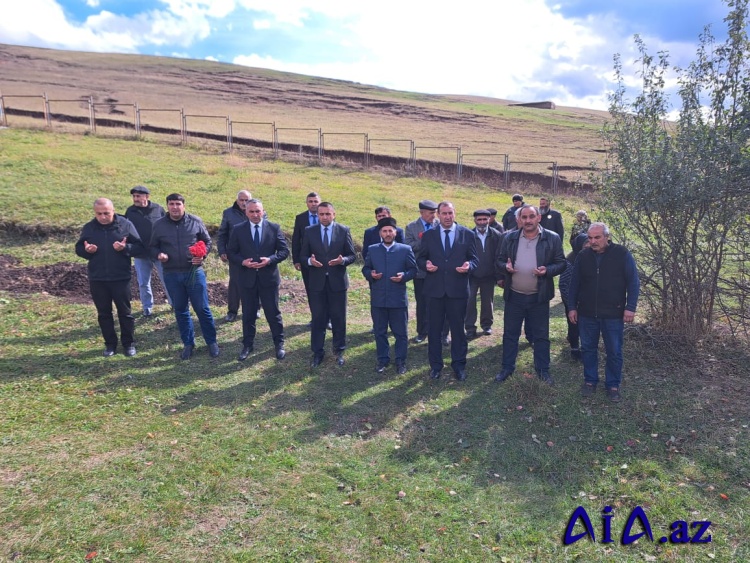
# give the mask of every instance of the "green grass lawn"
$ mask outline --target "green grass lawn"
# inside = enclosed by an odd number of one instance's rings
[[[377,376],[366,285],[356,264],[350,271],[347,365],[339,369],[329,357],[320,369],[309,370],[308,312],[282,298],[288,357],[277,363],[267,325],[261,320],[254,356],[239,364],[241,325],[217,323],[222,355],[213,361],[200,341],[193,361],[179,362],[180,337],[167,306],[159,305],[154,319],[137,319],[138,356],[105,358],[93,305],[73,304],[45,295],[0,294],[0,560],[19,561],[163,561],[606,561],[744,561],[750,559],[748,408],[748,351],[729,342],[704,342],[700,350],[670,349],[640,324],[627,332],[623,403],[612,405],[601,392],[588,402],[580,400],[581,366],[568,357],[562,306],[554,301],[551,320],[553,389],[534,379],[532,350],[522,344],[517,373],[500,387],[492,381],[501,355],[502,299],[497,295],[495,334],[471,342],[466,382],[427,379],[426,344],[410,346],[407,374]],[[510,196],[490,189],[270,161],[251,161],[154,144],[8,130],[0,131],[0,223],[5,225],[3,250],[30,266],[77,260],[72,249],[78,227],[90,219],[93,198],[107,194],[123,212],[133,184],[146,183],[159,198],[175,190],[187,195],[187,207],[214,226],[238,189],[249,188],[288,231],[311,189],[337,204],[338,218],[360,236],[378,204],[390,204],[402,224],[414,218],[419,198],[453,199],[463,224],[480,204],[503,208]],[[660,542],[679,521],[712,521],[708,544]],[[562,539],[572,512],[582,505],[589,515],[598,541],[581,540],[566,547]],[[620,539],[630,512],[640,505],[648,517],[654,536],[623,546]],[[612,506],[612,543],[602,543],[602,509]],[[216,258],[208,268],[210,282],[227,274]],[[301,288],[297,275],[287,262],[281,274]],[[558,207],[574,209],[581,203],[565,201]]]

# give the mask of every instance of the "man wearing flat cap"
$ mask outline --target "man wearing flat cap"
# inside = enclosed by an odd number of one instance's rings
[[[411,247],[416,257],[420,248],[423,233],[437,227],[436,213],[438,204],[430,200],[421,200],[419,204],[420,217],[405,227],[405,243]],[[424,281],[426,277],[426,271],[419,269],[414,279],[414,292],[416,304],[416,325],[417,333],[413,341],[419,343],[424,341],[427,337],[428,331],[427,308],[427,300],[424,294]]]
[[[134,203],[125,211],[125,216],[135,227],[141,240],[147,245],[151,239],[153,224],[158,220],[165,216],[166,212],[160,205],[150,200],[150,191],[146,186],[139,185],[132,188],[130,192]],[[153,311],[154,301],[151,283],[153,268],[157,270],[170,306],[172,302],[163,282],[163,268],[160,262],[147,253],[133,258],[139,287],[140,299],[144,317],[150,317]]]
[[[476,239],[476,251],[478,259],[477,268],[472,271],[469,277],[469,288],[470,292],[465,319],[466,338],[472,339],[477,337],[477,296],[479,293],[481,305],[479,319],[480,325],[485,335],[491,335],[494,318],[494,288],[502,277],[496,269],[495,262],[496,254],[502,241],[502,235],[496,230],[489,226],[491,214],[488,209],[479,209],[473,212],[475,225],[474,232]]]
[[[378,220],[380,242],[369,246],[362,272],[365,278],[370,282],[371,308],[375,331],[377,359],[376,372],[382,374],[391,361],[390,350],[387,334],[389,325],[395,339],[394,350],[396,369],[399,375],[406,373],[406,363],[408,344],[407,328],[408,320],[408,304],[406,282],[414,278],[417,272],[416,260],[414,253],[409,245],[395,242],[397,234],[397,221],[389,216]]]
[[[524,204],[524,200],[522,194],[514,194],[512,197],[512,204],[504,214],[501,222],[506,232],[518,229],[516,214],[519,208]]]
[[[501,234],[505,232],[505,230],[501,223],[498,222],[496,217],[498,211],[494,208],[486,208],[490,215],[489,227],[495,229]]]

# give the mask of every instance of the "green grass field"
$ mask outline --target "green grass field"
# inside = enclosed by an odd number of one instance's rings
[[[240,323],[218,324],[222,356],[211,361],[201,341],[191,362],[179,362],[180,338],[167,305],[160,305],[153,320],[137,319],[138,356],[105,359],[93,305],[72,303],[43,294],[18,294],[0,290],[0,560],[5,561],[453,561],[749,561],[750,481],[748,350],[727,341],[707,341],[693,351],[667,346],[642,323],[627,331],[623,403],[612,405],[601,392],[585,403],[578,395],[582,367],[568,356],[562,305],[552,302],[552,389],[534,379],[531,349],[522,345],[516,375],[500,387],[492,381],[501,355],[502,299],[497,294],[495,334],[471,342],[466,383],[428,380],[425,344],[410,346],[407,374],[376,375],[367,286],[356,263],[350,270],[347,365],[339,369],[329,358],[318,370],[309,370],[308,313],[298,300],[282,298],[288,357],[277,363],[267,325],[261,320],[253,357],[239,364]],[[461,223],[469,224],[472,209],[488,205],[504,210],[511,196],[489,188],[442,184],[427,180],[265,160],[255,161],[156,144],[0,129],[0,213],[5,253],[30,266],[79,261],[72,250],[79,227],[91,218],[91,202],[100,195],[112,198],[121,213],[130,202],[129,188],[146,183],[158,202],[175,190],[187,196],[187,209],[215,228],[238,189],[246,188],[262,199],[271,218],[289,230],[311,189],[337,204],[337,218],[360,238],[378,204],[390,205],[401,226],[416,217],[416,202],[424,198],[453,200]],[[565,545],[562,539],[572,513],[581,505],[588,512],[597,538]],[[654,534],[625,546],[621,539],[629,514],[637,507],[642,507]],[[669,523],[691,522],[710,521],[711,543],[688,543]],[[213,256],[208,267],[209,282],[226,278],[226,268]],[[612,506],[611,543],[603,543],[602,509]],[[281,270],[286,282],[303,290],[298,275],[287,261]],[[583,201],[556,201],[567,221]],[[644,531],[637,522],[630,534]]]

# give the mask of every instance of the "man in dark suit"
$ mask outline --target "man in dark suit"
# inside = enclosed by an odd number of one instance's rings
[[[430,200],[421,200],[419,204],[420,217],[406,226],[405,231],[405,243],[411,247],[416,257],[421,246],[422,237],[425,232],[437,226],[435,219],[437,204]],[[420,269],[414,279],[414,293],[416,304],[416,327],[417,333],[414,339],[414,343],[421,343],[427,338],[428,326],[427,299],[424,295],[424,281],[427,273]]]
[[[320,196],[315,192],[311,192],[307,194],[306,203],[308,210],[302,213],[298,214],[295,218],[292,240],[292,258],[295,269],[301,273],[306,292],[308,296],[308,303],[310,306],[309,291],[309,267],[301,258],[302,243],[305,231],[308,226],[315,226],[319,223],[317,212],[320,201]]]
[[[362,254],[363,261],[365,260],[370,246],[381,242],[381,237],[379,223],[382,218],[391,218],[391,210],[386,206],[382,206],[375,209],[375,213],[376,225],[365,230],[363,239]],[[396,230],[395,243],[404,243],[404,230],[396,226]]]
[[[387,333],[389,324],[395,339],[395,358],[398,375],[406,373],[406,361],[408,345],[407,327],[408,323],[408,304],[406,283],[416,275],[417,269],[415,256],[410,246],[396,242],[397,225],[395,219],[386,216],[378,221],[380,242],[369,247],[362,273],[370,283],[371,305],[376,341],[377,362],[376,373],[383,373],[390,362],[390,351]]]
[[[246,204],[245,211],[248,221],[238,224],[232,229],[226,249],[230,261],[238,268],[240,293],[242,304],[243,347],[238,358],[242,362],[252,353],[255,339],[258,302],[260,301],[272,334],[277,360],[285,359],[283,323],[278,301],[280,276],[277,265],[288,257],[289,252],[285,237],[279,225],[265,220],[263,205],[260,200],[251,198]]]
[[[337,364],[343,366],[345,362],[343,354],[346,346],[346,312],[349,281],[346,267],[356,260],[356,253],[349,228],[334,221],[336,211],[330,202],[321,202],[316,209],[320,224],[306,227],[303,238],[300,259],[309,269],[308,297],[312,314],[311,347],[313,354],[310,367],[316,368],[323,361],[326,327],[329,318],[332,326],[332,340],[333,350],[337,357]]]
[[[441,338],[442,328],[447,318],[451,334],[451,366],[458,381],[466,380],[466,359],[468,348],[466,335],[464,331],[464,322],[469,294],[469,274],[477,267],[476,238],[472,231],[455,223],[455,210],[452,203],[445,201],[439,204],[437,212],[439,223],[438,228],[431,229],[423,234],[417,260],[419,268],[427,272],[423,291],[428,300],[429,320],[428,325],[428,356],[431,369],[430,378],[439,379],[443,366]]]
[[[540,224],[544,229],[554,231],[560,238],[562,243],[565,239],[565,232],[561,213],[551,208],[551,201],[549,197],[545,196],[541,196],[540,198],[538,211],[541,217]]]
[[[477,239],[476,248],[478,259],[477,268],[471,272],[469,279],[470,292],[465,321],[465,327],[467,338],[477,338],[477,297],[479,293],[481,305],[479,319],[481,327],[485,335],[491,335],[494,318],[494,289],[501,278],[498,274],[495,264],[495,258],[503,236],[496,230],[488,226],[491,218],[490,210],[478,209],[473,213],[475,225],[473,231]]]

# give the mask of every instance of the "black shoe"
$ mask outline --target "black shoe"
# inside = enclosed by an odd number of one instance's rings
[[[115,355],[116,350],[116,346],[106,346],[106,347],[102,354],[105,357],[110,357]]]
[[[444,347],[448,347],[450,344],[450,339],[448,336],[444,336],[441,340],[443,348]]]
[[[465,369],[458,369],[454,370],[454,376],[457,381],[465,381],[466,379],[466,373]]]
[[[307,330],[311,330],[312,328],[312,322],[308,322],[305,326],[305,327]]]
[[[374,336],[375,334],[375,329],[373,328],[371,328],[369,332],[370,335]]]
[[[253,351],[253,346],[244,346],[239,355],[238,358],[239,361],[245,361]]]
[[[513,372],[507,370],[503,370],[503,371],[499,373],[495,376],[494,381],[497,383],[501,383],[503,382],[511,376]]]
[[[578,361],[582,360],[582,357],[581,350],[576,348],[572,348],[570,351],[571,357],[574,360]]]
[[[424,342],[427,338],[427,335],[417,335],[413,340],[414,343],[420,343]]]
[[[132,345],[124,348],[123,354],[127,357],[132,357],[136,355],[136,348]]]
[[[376,373],[381,374],[385,372],[387,365],[387,364],[382,363],[378,363],[376,367]]]
[[[543,371],[538,374],[539,379],[543,382],[551,386],[554,386],[554,381],[549,372]]]
[[[581,393],[582,397],[587,398],[591,397],[595,394],[596,390],[596,385],[589,383],[584,383],[581,387]]]
[[[284,344],[280,345],[275,348],[276,356],[277,360],[281,360],[285,359],[286,355],[286,353],[283,345]]]
[[[440,378],[441,376],[441,370],[439,369],[431,369],[430,374],[430,379],[436,380]]]
[[[185,345],[181,353],[180,358],[182,360],[187,360],[191,358],[193,354],[194,346],[192,345]]]
[[[406,365],[404,364],[397,364],[397,373],[398,375],[402,375],[406,373],[407,371]]]
[[[321,364],[323,360],[323,356],[320,356],[314,355],[310,363],[310,367],[312,368],[316,368],[317,367]]]
[[[218,343],[214,342],[215,343],[209,344],[209,354],[211,358],[215,358],[219,356],[220,352],[220,347],[219,349]]]
[[[153,314],[151,310],[145,310],[144,312],[143,310],[143,315],[142,315],[144,318],[148,318],[152,316],[152,314]]]
[[[339,353],[336,358],[336,362],[338,366],[342,366],[345,365],[345,359],[343,355],[343,353]]]
[[[607,397],[613,402],[620,402],[621,400],[621,396],[618,388],[608,388],[606,391]]]
[[[237,318],[237,313],[232,312],[228,312],[224,319],[226,323],[227,322],[234,322]]]
[[[488,328],[483,330],[483,334],[486,336],[492,335],[492,329],[490,328]]]
[[[477,333],[474,329],[473,331],[466,331],[466,336],[467,340],[472,340],[477,338]]]

